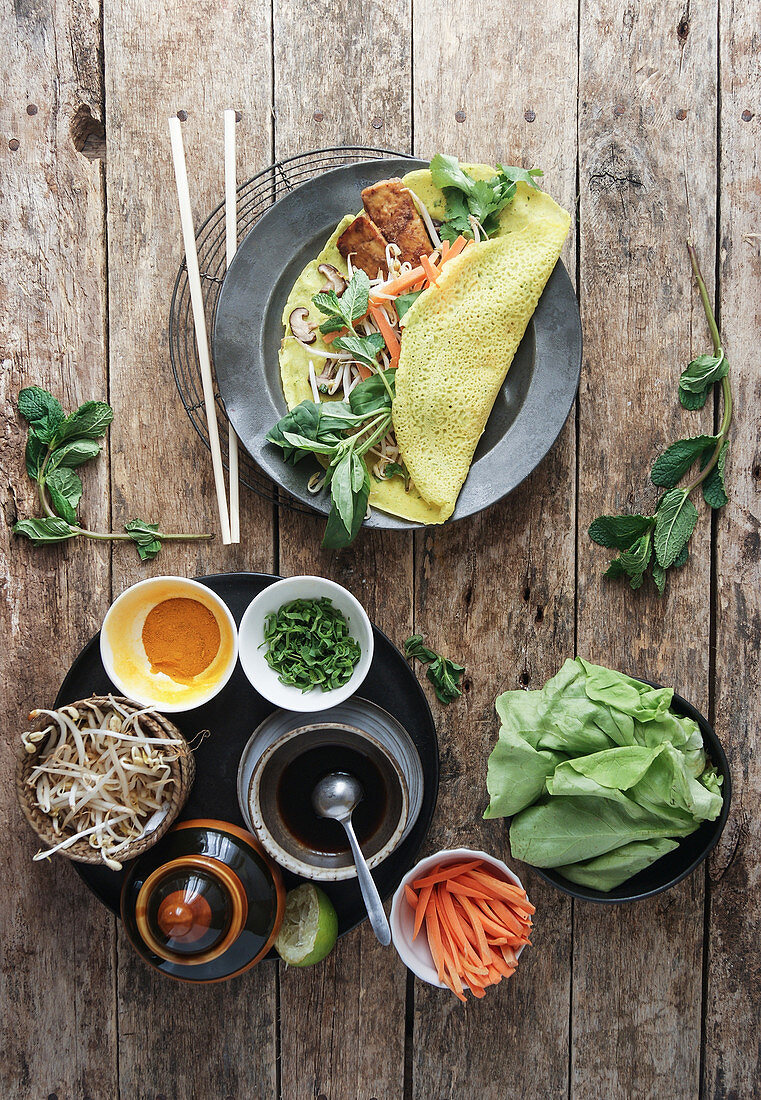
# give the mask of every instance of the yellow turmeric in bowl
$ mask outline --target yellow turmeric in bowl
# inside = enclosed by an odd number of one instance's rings
[[[219,650],[221,640],[220,627],[212,611],[197,600],[181,597],[167,599],[154,606],[146,617],[142,631],[142,640],[152,671],[164,673],[176,682],[186,685],[211,665]]]

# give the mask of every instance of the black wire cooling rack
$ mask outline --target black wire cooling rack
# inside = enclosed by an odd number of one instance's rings
[[[237,188],[237,232],[239,244],[265,212],[279,199],[299,185],[328,170],[352,163],[376,159],[409,158],[409,154],[373,147],[350,146],[328,148],[301,153],[275,162],[252,177]],[[193,426],[206,447],[210,446],[204,408],[200,368],[195,341],[187,269],[184,261],[176,278],[171,304],[169,327],[169,341],[172,369],[179,394]],[[223,201],[211,213],[196,232],[196,240],[208,331],[212,333],[219,296],[226,268],[225,214]],[[279,504],[294,511],[312,514],[312,510],[279,488],[259,468],[242,446],[239,455],[239,474],[241,483],[269,502]],[[215,401],[224,466],[228,467],[228,416],[215,382]]]

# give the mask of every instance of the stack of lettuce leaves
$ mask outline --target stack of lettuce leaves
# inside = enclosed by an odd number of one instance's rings
[[[578,659],[568,659],[558,673],[539,691],[508,691],[497,698],[496,707],[502,725],[488,764],[487,785],[490,799],[485,818],[511,817],[510,840],[513,857],[538,867],[551,868],[573,883],[604,892],[612,890],[677,847],[679,840],[720,815],[722,806],[721,777],[706,756],[698,723],[671,711],[673,689],[652,687],[613,670]]]

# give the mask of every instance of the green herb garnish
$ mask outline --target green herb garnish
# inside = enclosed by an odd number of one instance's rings
[[[497,215],[515,197],[517,181],[524,182],[538,190],[534,177],[544,175],[540,169],[528,169],[499,165],[497,174],[489,180],[474,180],[459,164],[457,158],[438,154],[432,159],[430,167],[433,182],[443,190],[447,203],[445,221],[439,232],[442,237],[452,242],[460,235],[474,238],[473,220],[478,223],[479,229],[483,236],[489,237],[495,233],[499,224]]]
[[[160,532],[157,524],[148,524],[136,518],[125,525],[125,533],[93,532],[78,523],[78,508],[83,492],[82,481],[74,469],[97,457],[100,452],[98,440],[105,435],[113,419],[113,410],[105,402],[89,401],[67,417],[58,400],[46,390],[33,386],[21,390],[18,399],[18,411],[29,423],[25,454],[27,473],[37,484],[39,501],[45,516],[20,520],[12,527],[15,534],[24,536],[37,545],[60,543],[80,536],[101,541],[133,541],[142,560],[154,559],[161,549],[162,541],[186,541],[212,538],[207,534],[171,534]]]
[[[395,371],[391,369],[376,374],[355,386],[347,401],[334,401],[319,403],[304,401],[280,420],[267,435],[267,440],[282,449],[285,460],[295,465],[310,453],[321,457],[327,462],[325,485],[330,488],[332,505],[322,544],[323,548],[336,549],[349,545],[357,535],[366,513],[371,484],[368,468],[364,458],[365,453],[387,434],[392,424],[391,410],[394,387]]]
[[[300,688],[303,693],[317,687],[326,692],[342,686],[348,682],[361,655],[360,646],[350,633],[348,624],[341,611],[333,605],[329,597],[317,599],[298,599],[283,605],[265,617],[263,646],[267,646],[265,658],[269,666],[278,673],[281,683]]]
[[[464,671],[464,667],[438,654],[424,645],[422,635],[412,635],[404,643],[405,654],[409,660],[416,659],[428,665],[427,677],[432,684],[436,695],[440,702],[447,705],[463,693],[459,685]]]
[[[362,269],[357,269],[340,297],[333,290],[321,292],[313,296],[312,302],[328,319],[320,325],[319,330],[323,335],[346,328],[354,333],[354,322],[367,313],[369,303],[370,279]]]
[[[722,420],[717,434],[713,436],[702,435],[675,441],[655,460],[650,475],[654,484],[667,490],[661,498],[653,515],[599,516],[589,527],[590,538],[600,545],[621,551],[603,575],[609,578],[627,577],[633,590],[639,588],[649,568],[658,593],[663,594],[668,568],[682,566],[687,562],[689,541],[699,518],[698,509],[689,497],[701,485],[705,503],[716,510],[728,502],[724,474],[733,404],[728,372],[729,365],[723,350],[715,318],[693,246],[689,241],[687,247],[712,338],[713,353],[699,356],[689,364],[680,377],[679,400],[688,411],[703,408],[710,391],[716,383],[721,382],[724,407]],[[699,460],[700,471],[685,487],[677,484]]]

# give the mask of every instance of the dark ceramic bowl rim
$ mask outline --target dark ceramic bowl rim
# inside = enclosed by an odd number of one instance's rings
[[[721,813],[713,823],[712,835],[699,853],[688,866],[661,885],[625,896],[611,896],[605,893],[571,883],[548,868],[542,869],[526,863],[538,876],[562,892],[578,900],[610,905],[630,903],[652,897],[676,886],[696,870],[705,860],[718,842],[728,818],[731,803],[732,785],[728,759],[715,731],[706,718],[690,703],[674,690],[671,706],[678,714],[691,718],[697,722],[703,736],[703,742],[708,756],[723,778],[722,792],[723,802]],[[660,684],[642,677],[635,678],[654,688],[663,688]],[[690,836],[682,838],[680,844],[689,840]],[[624,882],[619,889],[624,889],[628,883]],[[657,860],[651,867],[657,866]]]

